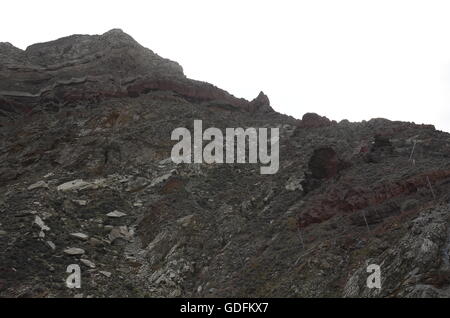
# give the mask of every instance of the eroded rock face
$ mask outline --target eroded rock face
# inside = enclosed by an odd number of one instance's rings
[[[449,134],[435,130],[432,126],[378,119],[357,123],[343,121],[338,124],[316,114],[306,114],[301,121],[274,112],[267,96],[262,92],[251,102],[236,97],[210,84],[186,79],[179,64],[157,56],[118,29],[99,36],[77,35],[19,50],[8,44],[0,44],[0,225],[0,296],[73,297],[80,294],[65,287],[62,275],[66,275],[67,264],[81,264],[83,272],[83,295],[97,297],[259,297],[448,296],[450,169]],[[176,164],[171,161],[172,131],[180,126],[193,130],[193,119],[202,119],[205,127],[278,127],[280,131],[280,169],[276,175],[262,176],[258,164]],[[366,264],[381,264],[383,290],[378,291],[366,289]]]
[[[29,112],[36,107],[59,108],[63,104],[95,103],[109,97],[135,97],[153,91],[172,91],[184,97],[198,102],[218,100],[248,111],[271,111],[270,104],[266,95],[261,94],[252,102],[237,98],[227,92],[207,83],[186,79],[181,66],[177,63],[161,57],[138,43],[130,36],[117,28],[101,35],[74,35],[49,42],[32,45],[23,51],[7,43],[1,43],[0,48],[0,105],[0,114]],[[14,81],[7,80],[14,77]]]
[[[313,178],[321,179],[330,178],[336,175],[338,171],[339,165],[339,160],[337,155],[335,151],[330,147],[322,147],[324,148],[319,148],[315,150],[310,160],[308,165],[311,172]]]
[[[309,128],[316,128],[320,127],[329,126],[333,124],[334,123],[327,118],[328,117],[317,115],[319,114],[313,113],[305,113],[302,118],[301,122],[300,127]]]
[[[267,95],[266,95],[262,92],[260,92],[258,96],[253,100],[251,101],[250,106],[252,111],[267,112],[273,112],[273,110],[271,106],[270,105],[270,101]]]
[[[376,258],[368,259],[365,265],[355,271],[348,279],[343,292],[344,297],[409,297],[413,298],[422,297],[441,297],[446,298],[450,297],[449,291],[441,287],[449,285],[450,271],[448,255],[449,241],[447,225],[449,208],[441,206],[435,209],[428,210],[413,219],[408,229],[397,245],[390,246]],[[374,263],[382,265],[381,289],[366,289],[366,269],[367,263]],[[407,281],[402,281],[403,277]],[[418,284],[419,280],[423,283]]]
[[[392,147],[392,144],[388,136],[385,136],[378,134],[376,136],[375,134],[373,148],[374,150],[384,148],[388,148]]]
[[[14,91],[32,95],[44,94],[54,86],[61,86],[73,84],[81,84],[89,80],[94,81],[108,80],[112,82],[130,79],[151,74],[159,76],[184,78],[182,67],[177,63],[160,57],[150,50],[143,47],[132,38],[120,30],[112,30],[102,35],[75,35],[49,42],[32,45],[20,53],[20,49],[8,47],[4,48],[0,45],[0,55],[10,55],[13,49],[14,53],[13,58],[1,61],[0,86],[0,91],[14,95]],[[17,79],[13,85],[6,77]],[[100,83],[107,87],[107,83]]]

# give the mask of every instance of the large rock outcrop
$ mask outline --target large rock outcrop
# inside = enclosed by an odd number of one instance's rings
[[[300,120],[277,113],[271,108],[269,98],[262,92],[252,102],[237,98],[213,85],[185,78],[180,64],[163,58],[141,46],[119,29],[101,35],[78,35],[31,46],[25,52],[3,42],[0,47],[0,297],[294,297],[449,297],[449,272],[450,134],[435,130],[433,126],[377,119],[357,123],[333,121],[309,112]],[[170,137],[174,129],[184,127],[192,131],[195,119],[202,119],[204,128],[254,127],[279,128],[279,171],[273,175],[260,175],[260,164],[175,164],[170,157],[174,142]],[[64,284],[69,264],[80,264],[83,277],[81,290],[68,289]],[[381,265],[382,289],[369,289],[366,284],[368,263]]]
[[[194,101],[218,101],[248,111],[254,111],[271,109],[267,99],[260,96],[252,102],[237,98],[227,92],[207,83],[191,80],[185,77],[182,67],[177,63],[161,57],[138,43],[131,37],[119,29],[114,29],[102,35],[74,35],[50,42],[31,45],[24,52],[8,43],[0,43],[0,115],[6,112],[29,112],[33,107],[45,105],[55,108],[62,104],[72,104],[94,102],[107,97],[135,97],[153,90],[171,91]]]

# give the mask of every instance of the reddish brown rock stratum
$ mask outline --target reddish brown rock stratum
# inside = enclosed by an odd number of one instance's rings
[[[185,98],[197,101],[221,101],[233,106],[256,111],[255,106],[267,107],[271,110],[268,99],[259,96],[257,102],[251,103],[243,99],[239,99],[224,91],[208,83],[191,80],[185,77],[181,66],[177,63],[160,57],[156,54],[140,45],[128,35],[117,28],[99,36],[74,35],[51,42],[33,45],[22,51],[7,43],[0,44],[0,56],[2,60],[2,68],[0,72],[0,94],[3,98],[0,102],[0,110],[29,112],[30,106],[55,103],[74,104],[86,101],[96,101],[110,97],[136,97],[154,90],[171,91]]]
[[[102,35],[74,35],[51,42],[32,45],[24,51],[0,42],[0,271],[0,296],[17,297],[91,296],[95,297],[144,296],[181,297],[245,296],[250,297],[449,297],[450,249],[450,135],[427,125],[377,119],[355,123],[344,120],[339,123],[314,113],[305,104],[302,121],[273,111],[268,97],[262,92],[252,101],[238,98],[211,84],[186,78],[179,63],[162,58],[117,28]],[[194,119],[203,119],[203,128],[276,127],[280,129],[280,169],[275,175],[260,175],[260,164],[176,164],[171,161],[172,131],[180,126],[192,130]],[[65,287],[66,269],[69,264],[80,264],[84,282],[80,291]],[[368,263],[381,265],[382,289],[369,289],[366,284]]]

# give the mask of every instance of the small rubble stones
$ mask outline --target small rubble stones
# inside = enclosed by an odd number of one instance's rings
[[[83,249],[79,248],[68,248],[64,250],[64,253],[68,255],[74,256],[81,255],[82,255],[86,252]]]
[[[40,188],[48,188],[48,184],[46,182],[42,181],[39,181],[31,185],[26,189],[31,190],[32,190]]]
[[[93,269],[94,268],[97,266],[92,262],[86,259],[80,259],[80,262],[84,264],[86,266]]]
[[[111,218],[120,218],[125,216],[128,215],[124,213],[116,210],[107,214],[106,215]]]
[[[83,233],[71,233],[70,235],[73,237],[83,241],[87,241],[89,237],[89,236]]]
[[[110,278],[112,274],[111,272],[105,271],[99,271],[99,273],[100,273],[108,278]]]

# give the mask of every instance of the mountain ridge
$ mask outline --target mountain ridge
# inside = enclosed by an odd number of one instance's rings
[[[254,110],[257,103],[238,98],[208,83],[189,79],[184,75],[182,67],[177,63],[163,58],[137,43],[133,38],[119,29],[113,29],[101,35],[75,35],[48,42],[31,45],[24,51],[15,48],[11,45],[4,44],[0,52],[2,59],[0,65],[0,95],[11,99],[0,104],[0,109],[12,109],[11,104],[28,104],[21,107],[26,109],[44,101],[53,101],[58,99],[58,95],[67,95],[63,99],[72,101],[94,98],[102,98],[103,95],[113,97],[137,96],[150,90],[170,90],[188,98],[206,101],[211,100],[221,100],[233,106]],[[23,102],[19,98],[38,98],[34,103],[29,101]],[[273,111],[269,105],[262,105],[265,111]],[[7,81],[8,76],[16,78],[15,82]],[[77,89],[72,86],[82,84],[82,89]],[[264,102],[269,103],[268,98]]]

